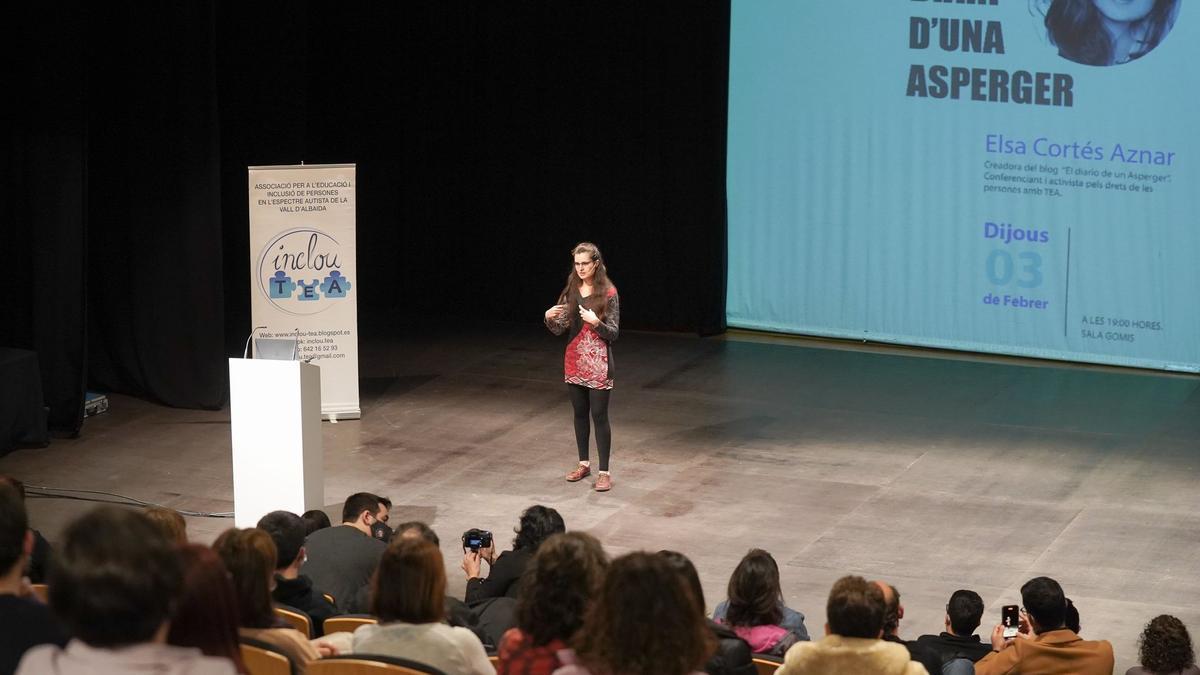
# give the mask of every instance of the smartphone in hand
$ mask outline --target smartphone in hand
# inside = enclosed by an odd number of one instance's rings
[[[1019,631],[1020,621],[1018,605],[1006,605],[1002,607],[1002,615],[1001,622],[1004,627],[1003,632],[1003,638],[1008,639],[1016,637]]]

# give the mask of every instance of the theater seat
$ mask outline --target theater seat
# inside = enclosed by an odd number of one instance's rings
[[[242,656],[250,675],[294,675],[294,667],[288,656],[273,646],[261,641],[243,637],[239,641]]]
[[[304,612],[295,608],[277,605],[274,608],[275,615],[285,621],[290,626],[309,638],[313,638],[312,622],[309,616]]]
[[[363,614],[350,614],[346,615],[340,615],[327,618],[323,624],[323,630],[326,635],[337,632],[352,632],[362,625],[374,624],[378,624],[378,619],[372,616]]]
[[[758,675],[772,675],[782,664],[782,659],[776,657],[759,654],[755,654],[751,656]]]
[[[363,654],[330,657],[310,662],[306,667],[306,675],[446,675],[442,670],[415,661],[390,656]]]

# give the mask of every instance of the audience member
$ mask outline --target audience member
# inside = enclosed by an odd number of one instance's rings
[[[34,540],[32,552],[27,556],[25,574],[31,584],[42,584],[47,583],[53,554],[52,547],[42,534],[36,529],[30,528]],[[20,500],[24,503],[26,499],[25,488],[23,482],[13,477],[0,474],[0,484],[7,484],[14,488],[19,495]]]
[[[487,632],[479,626],[479,617],[467,606],[465,602],[448,594],[445,598],[445,620],[449,625],[464,627],[474,632],[489,650],[498,643],[498,639],[492,639]],[[435,531],[422,521],[408,521],[397,526],[392,539],[423,540],[436,546],[440,546],[440,540]]]
[[[976,663],[976,672],[985,675],[1019,672],[1051,674],[1070,673],[1077,675],[1112,674],[1114,659],[1111,644],[1106,641],[1086,641],[1065,626],[1066,600],[1061,586],[1054,580],[1047,577],[1037,577],[1025,583],[1021,589],[1022,602],[1025,610],[1023,630],[1016,638],[1006,640],[1003,635],[1003,626],[997,623],[991,639],[994,652]]]
[[[394,536],[398,537],[415,538],[419,538],[428,541],[434,545],[440,547],[440,540],[435,531],[430,528],[426,523],[418,521],[410,521],[397,525]]]
[[[187,544],[178,548],[183,570],[182,593],[174,611],[167,637],[168,644],[197,648],[206,655],[227,658],[233,662],[239,673],[248,673],[240,652],[238,630],[238,604],[228,571],[215,551],[205,546],[194,544]]]
[[[310,641],[308,637],[278,620],[272,607],[271,594],[277,555],[274,543],[266,532],[253,528],[241,529],[231,528],[220,535],[212,546],[230,573],[238,602],[238,632],[240,637],[246,637],[268,643],[285,653],[292,662],[298,675],[303,675],[308,663],[321,657],[317,644]]]
[[[177,545],[184,545],[188,543],[186,528],[186,522],[181,514],[175,510],[159,506],[146,507],[143,513],[163,534],[169,541]]]
[[[881,581],[875,581],[883,594],[885,603],[883,634],[882,639],[886,641],[903,645],[908,651],[912,660],[921,663],[929,673],[935,673],[941,671],[942,661],[936,652],[913,641],[906,641],[899,637],[899,624],[904,615],[904,608],[900,601],[899,591],[891,585]]]
[[[749,644],[728,627],[707,618],[706,623],[716,641],[716,650],[704,667],[704,671],[709,675],[754,675],[757,671]],[[674,551],[663,550],[658,552],[683,578],[687,583],[702,612],[706,606],[702,586],[696,569],[690,560],[682,554]]]
[[[170,614],[182,590],[182,569],[178,552],[143,514],[108,505],[95,509],[67,526],[50,579],[50,598],[52,607],[74,637],[64,649],[56,645],[42,645],[28,650],[18,669],[18,675],[101,674],[152,672],[164,675],[228,675],[237,672],[231,660],[204,655],[197,649],[166,645]]]
[[[400,657],[432,666],[449,675],[493,675],[495,671],[478,637],[467,629],[442,624],[446,586],[444,561],[439,549],[429,542],[419,539],[396,538],[385,551],[373,580],[371,598],[371,613],[378,617],[380,624],[362,626],[353,633],[351,650],[356,653],[368,653]]]
[[[548,675],[563,664],[558,657],[582,625],[584,614],[592,599],[598,594],[609,561],[598,540],[586,533],[573,532],[554,535],[545,541],[530,561],[517,599],[516,626],[505,633],[500,641],[497,672],[501,675]]]
[[[645,552],[634,552],[615,559],[609,567],[600,593],[587,612],[583,626],[574,640],[575,649],[562,652],[560,657],[565,665],[555,671],[555,675],[581,675],[618,673],[622,675],[683,675],[697,672],[710,658],[715,648],[715,642],[708,628],[701,608],[687,584],[665,557]]]
[[[390,542],[394,532],[388,524],[392,503],[390,499],[386,497],[379,497],[380,504],[384,507],[380,515],[371,526],[371,533],[373,537],[385,543]]]
[[[718,621],[731,627],[737,635],[748,643],[753,652],[781,657],[794,643],[809,639],[801,614],[799,620],[799,629],[789,629],[782,626],[783,614],[782,610],[783,602],[777,563],[769,553],[761,549],[751,549],[741,560],[731,575],[727,588],[727,599],[723,615]]]
[[[982,599],[977,592],[969,590],[957,590],[951,596],[946,606],[945,631],[937,635],[921,635],[917,640],[918,644],[935,652],[943,664],[953,659],[964,658],[975,663],[991,652],[990,643],[983,643],[975,631],[980,625],[985,607]]]
[[[9,674],[14,672],[23,654],[32,647],[43,644],[52,644],[61,647],[68,643],[68,635],[48,607],[37,601],[24,575],[27,561],[33,549],[33,535],[29,527],[23,500],[15,487],[6,483],[0,483],[0,636],[0,673]]]
[[[805,623],[805,618],[802,613],[786,606],[783,602],[781,590],[777,602],[781,617],[778,625],[793,632],[804,640],[810,639]],[[713,620],[719,623],[727,623],[726,619],[731,600],[727,599],[717,605],[712,616]],[[747,561],[751,554],[760,549],[752,549],[743,559],[739,566]],[[778,568],[775,564],[775,577],[778,578]],[[764,552],[769,558],[771,554]],[[770,564],[774,564],[773,557]]]
[[[1200,675],[1200,670],[1197,666],[1189,633],[1185,625],[1176,617],[1164,614],[1154,618],[1147,624],[1138,641],[1140,665],[1128,669],[1125,675]]]
[[[301,516],[305,523],[306,529],[306,537],[317,530],[331,527],[331,522],[327,514],[322,510],[308,510]]]
[[[885,601],[881,587],[858,576],[845,576],[833,584],[827,603],[826,637],[819,641],[798,643],[788,651],[776,675],[858,675],[865,673],[884,675],[920,675],[927,670],[919,663],[911,660],[909,653],[903,646],[882,640],[885,610]]]
[[[465,600],[469,606],[486,599],[505,596],[515,598],[519,590],[518,583],[527,564],[543,541],[554,534],[565,532],[564,520],[555,509],[539,505],[534,505],[525,510],[521,515],[512,550],[501,553],[499,557],[495,559],[495,545],[475,551],[465,551],[462,566],[467,578]],[[488,578],[480,579],[481,560],[487,560],[490,568]]]
[[[1078,609],[1070,598],[1066,598],[1066,608],[1064,620],[1064,625],[1078,635],[1081,630],[1080,615]]]
[[[269,535],[276,547],[277,557],[272,597],[277,602],[305,613],[311,618],[315,636],[323,634],[323,623],[325,619],[338,613],[336,607],[325,598],[321,590],[314,588],[312,580],[300,572],[306,558],[305,541],[305,526],[301,517],[286,511],[275,511],[262,517],[256,526]]]
[[[332,595],[339,611],[347,613],[367,612],[370,580],[387,545],[372,536],[372,526],[378,521],[388,518],[388,510],[380,497],[366,492],[350,495],[345,501],[341,525],[318,530],[308,536],[305,546],[308,558],[300,570],[312,580],[314,586]]]

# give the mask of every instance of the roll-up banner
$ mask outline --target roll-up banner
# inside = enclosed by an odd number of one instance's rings
[[[257,337],[299,338],[298,356],[321,367],[322,416],[330,420],[359,418],[356,245],[356,166],[352,164],[249,167],[249,215],[252,324],[267,327],[258,331]]]

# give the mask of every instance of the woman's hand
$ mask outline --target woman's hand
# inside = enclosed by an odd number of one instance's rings
[[[314,642],[314,646],[318,652],[321,658],[339,655],[339,651],[335,645],[327,641],[322,640]]]
[[[495,556],[495,550],[494,543],[488,547],[479,549],[479,554],[482,559],[487,561],[489,565],[494,564]]]
[[[580,316],[583,321],[594,327],[600,323],[600,321],[596,314],[591,310],[580,305],[579,310]]]
[[[566,308],[566,304],[552,306],[552,307],[545,311],[545,320],[548,321],[559,318]]]
[[[468,579],[476,578],[480,577],[481,567],[481,557],[479,551],[466,551],[464,555],[463,561],[461,566],[465,573]]]

